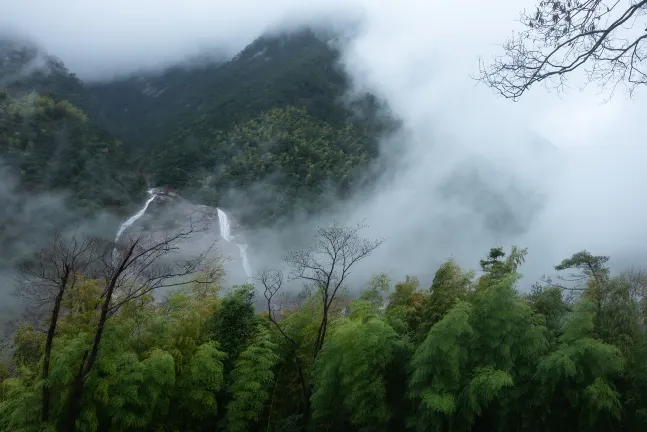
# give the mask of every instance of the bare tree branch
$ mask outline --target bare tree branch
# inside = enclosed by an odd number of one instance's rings
[[[360,223],[351,227],[343,226],[335,222],[328,227],[318,229],[318,238],[312,246],[305,250],[289,253],[285,259],[291,268],[289,276],[290,280],[303,280],[309,282],[320,293],[323,305],[322,316],[314,348],[313,356],[316,358],[324,343],[328,322],[329,312],[338,292],[351,273],[351,268],[359,261],[368,257],[384,240],[370,240],[362,237],[357,233],[367,226]]]
[[[106,248],[102,257],[104,286],[102,290],[99,314],[92,345],[86,352],[75,377],[70,400],[67,429],[74,430],[76,422],[80,414],[85,382],[95,363],[97,358],[107,320],[128,302],[141,297],[157,289],[197,283],[212,283],[221,275],[220,258],[208,259],[214,248],[213,244],[194,257],[185,260],[173,259],[173,255],[179,251],[182,243],[188,241],[195,235],[208,229],[208,225],[198,225],[190,218],[186,225],[171,231],[143,234],[132,240],[125,246]]]
[[[647,82],[647,0],[540,0],[534,13],[521,12],[521,22],[526,29],[503,44],[505,54],[494,58],[492,64],[485,65],[481,60],[479,81],[483,82],[505,97],[517,100],[535,83],[542,82],[547,86],[562,91],[566,85],[570,74],[577,69],[584,70],[587,82],[598,82],[602,88],[610,88],[612,95],[618,85],[623,84],[631,96],[637,87]]]
[[[299,376],[301,386],[303,402],[307,412],[309,408],[309,394],[303,371],[303,365],[298,353],[299,346],[297,342],[285,332],[277,320],[275,314],[280,311],[280,308],[277,309],[273,302],[276,295],[280,293],[284,280],[283,273],[279,270],[270,270],[264,269],[254,278],[264,286],[264,296],[267,302],[268,317],[280,333],[290,344],[294,360]]]
[[[48,422],[49,414],[50,394],[48,381],[51,353],[59,317],[63,313],[61,306],[67,291],[74,288],[80,274],[84,272],[99,259],[100,243],[95,239],[84,237],[80,240],[75,236],[66,239],[60,234],[56,234],[52,242],[19,267],[19,278],[14,292],[15,296],[28,300],[27,314],[32,316],[38,328],[45,316],[48,322],[41,374],[42,384],[41,421]]]

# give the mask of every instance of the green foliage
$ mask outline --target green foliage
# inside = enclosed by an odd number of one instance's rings
[[[534,310],[545,320],[545,324],[549,332],[552,343],[558,337],[560,330],[562,320],[569,308],[568,304],[564,301],[562,288],[556,287],[548,287],[534,286],[532,291],[528,297]]]
[[[606,256],[593,256],[589,251],[584,250],[574,254],[569,258],[563,260],[559,265],[555,266],[555,270],[578,269],[591,276],[595,273],[608,273],[608,269],[606,269],[605,265],[610,258]]]
[[[255,313],[253,305],[254,291],[254,286],[250,284],[246,284],[239,287],[235,287],[223,300],[217,311],[213,316],[210,326],[212,330],[213,338],[219,342],[222,349],[227,355],[227,360],[225,361],[226,369],[229,371],[240,354],[252,340],[258,324],[258,318]]]
[[[473,330],[469,323],[469,317],[472,307],[467,303],[459,303],[439,322],[432,327],[423,343],[417,348],[411,362],[410,393],[416,402],[419,414],[413,421],[418,430],[425,430],[427,426],[440,430],[446,418],[450,416],[456,411],[457,397],[462,385],[462,374],[468,364],[468,357],[469,353],[466,345],[473,334]]]
[[[538,395],[542,395],[546,400],[547,408],[555,412],[551,420],[560,422],[564,426],[568,425],[574,429],[588,429],[600,421],[608,421],[619,418],[622,410],[619,395],[612,387],[611,380],[623,370],[623,359],[618,348],[593,338],[595,306],[586,299],[580,301],[566,317],[557,349],[542,359],[537,370],[536,379],[540,381],[542,386]]]
[[[547,349],[545,330],[529,306],[518,298],[513,288],[518,276],[513,273],[500,274],[494,284],[479,291],[469,303],[460,302],[432,327],[423,343],[419,346],[413,359],[410,379],[411,395],[418,403],[420,415],[413,418],[411,423],[423,431],[428,423],[440,431],[447,427],[465,429],[476,427],[496,428],[508,420],[507,415],[514,415],[531,389],[529,384],[537,361]]]
[[[506,259],[506,254],[501,247],[490,249],[487,259],[480,260],[480,264],[483,274],[480,278],[479,283],[479,289],[493,283],[509,274],[516,272],[517,268],[525,261],[525,257],[527,253],[527,249],[520,249],[513,245],[510,253]]]
[[[389,293],[391,281],[389,277],[386,273],[379,273],[372,276],[366,289],[362,293],[359,298],[370,303],[370,304],[376,311],[384,306],[385,300],[384,296]]]
[[[421,312],[424,301],[424,295],[418,291],[420,284],[419,280],[414,277],[407,276],[404,281],[396,284],[393,292],[390,293],[388,305],[386,309],[386,315],[395,328],[407,333],[412,331],[419,325],[422,320]]]
[[[227,431],[248,431],[250,422],[255,422],[259,420],[259,416],[263,412],[273,386],[274,378],[273,369],[279,358],[274,352],[277,345],[271,341],[270,333],[260,324],[253,342],[240,355],[235,364],[233,372],[233,382],[229,389],[232,399],[227,406]]]
[[[113,140],[89,121],[86,114],[67,101],[32,93],[21,97],[7,97],[0,101],[0,155],[19,175],[21,187],[33,191],[71,191],[75,205],[93,208],[120,208],[129,203],[143,185],[141,179],[131,170],[120,143]]]
[[[450,260],[440,266],[430,287],[424,289],[413,276],[393,285],[386,274],[374,274],[359,297],[345,305],[342,300],[331,309],[328,336],[316,359],[312,354],[321,317],[322,300],[317,292],[306,291],[275,315],[277,322],[272,322],[253,308],[255,289],[251,284],[234,287],[221,300],[219,284],[192,284],[171,293],[159,302],[151,294],[126,303],[106,323],[96,361],[85,376],[77,429],[91,431],[267,431],[286,432],[310,430],[383,431],[554,430],[643,430],[647,425],[647,347],[640,281],[625,274],[587,279],[588,289],[597,288],[598,297],[583,296],[576,302],[565,301],[560,286],[538,286],[524,295],[517,270],[524,254],[515,248],[507,258],[500,249],[493,249],[483,264],[484,275],[479,280]],[[67,292],[54,341],[47,385],[50,391],[49,420],[41,423],[43,322],[16,327],[6,365],[0,372],[0,431],[50,431],[66,429],[76,378],[93,340],[102,281],[77,274],[77,284]]]
[[[218,402],[215,395],[221,388],[224,382],[224,371],[223,360],[226,354],[218,349],[218,344],[214,342],[207,342],[198,348],[179,379],[178,386],[178,392],[175,398],[178,407],[190,418],[196,420],[203,420],[215,415],[218,409]]]
[[[13,358],[16,363],[22,365],[35,365],[39,360],[42,354],[45,341],[45,335],[36,331],[32,326],[26,324],[22,324],[15,329],[14,340],[15,349],[13,354]]]
[[[419,326],[415,336],[416,340],[421,341],[426,337],[427,333],[432,326],[443,318],[448,311],[458,302],[465,299],[472,288],[474,273],[464,271],[451,259],[441,265],[435,275],[430,290],[430,294],[425,296],[422,308],[422,322]]]
[[[2,398],[0,398],[0,431],[17,431],[24,432],[39,431],[44,425],[39,424],[40,390],[40,382],[36,377],[36,373],[24,366],[19,369],[17,378],[6,378],[0,385],[2,388]]]
[[[332,126],[310,115],[303,109],[290,106],[270,110],[247,122],[234,125],[225,133],[218,131],[189,148],[179,143],[155,154],[150,163],[161,184],[169,184],[176,188],[189,188],[187,193],[206,203],[227,208],[250,208],[239,214],[238,219],[246,225],[266,225],[276,222],[279,217],[291,214],[296,210],[315,212],[333,204],[333,200],[348,194],[358,174],[358,167],[365,165],[369,159],[370,141],[353,124]],[[218,175],[212,175],[213,168],[218,169]],[[227,194],[227,190],[235,190],[236,194]]]
[[[347,425],[352,425],[358,430],[369,431],[386,430],[393,411],[387,402],[386,385],[387,376],[385,372],[399,351],[406,350],[406,344],[384,320],[370,317],[366,319],[347,320],[336,327],[316,360],[314,375],[314,392],[312,398],[313,419],[335,430],[341,430]]]
[[[629,353],[639,340],[642,335],[640,310],[637,300],[631,293],[631,288],[625,277],[615,277],[609,279],[601,291],[601,310],[599,311],[598,322],[599,328],[598,333],[605,342],[610,343],[620,348],[626,357]]]

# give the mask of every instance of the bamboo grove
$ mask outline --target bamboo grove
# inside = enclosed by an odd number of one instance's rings
[[[580,251],[555,266],[561,277],[528,286],[519,274],[527,251],[519,248],[486,250],[477,271],[467,271],[449,259],[438,268],[431,286],[423,286],[412,276],[394,284],[380,269],[364,286],[351,285],[347,276],[356,261],[370,266],[370,255],[381,243],[361,236],[361,227],[335,225],[320,229],[313,247],[287,255],[285,272],[273,268],[259,272],[253,284],[223,288],[221,267],[200,257],[181,266],[182,273],[159,262],[181,236],[133,241],[116,252],[97,241],[59,238],[27,264],[15,292],[22,294],[31,313],[18,323],[4,348],[0,374],[0,431],[74,430],[91,431],[444,431],[646,430],[647,424],[647,274],[637,269],[614,275],[607,266],[608,258]],[[294,283],[305,288],[295,292]]]

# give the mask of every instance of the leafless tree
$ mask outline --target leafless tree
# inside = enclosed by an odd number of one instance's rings
[[[308,409],[309,403],[309,395],[303,371],[303,365],[298,353],[299,345],[295,340],[285,332],[276,317],[277,312],[280,313],[281,309],[287,305],[287,296],[281,292],[284,282],[284,278],[283,273],[279,270],[272,270],[264,269],[259,272],[258,276],[256,276],[256,280],[261,283],[264,289],[264,294],[267,304],[268,318],[274,325],[290,345],[292,353],[299,376],[304,406]],[[281,298],[277,302],[277,297]]]
[[[68,290],[73,289],[79,277],[84,272],[99,259],[100,244],[97,240],[90,237],[76,237],[67,238],[57,233],[52,241],[19,267],[19,276],[14,295],[27,301],[27,312],[33,315],[39,322],[48,321],[42,368],[42,395],[41,418],[44,422],[48,420],[49,415],[50,393],[48,383],[50,361],[54,338],[61,310],[61,304]]]
[[[366,226],[359,224],[349,227],[335,222],[328,227],[317,229],[318,237],[314,244],[304,250],[290,253],[284,258],[290,269],[287,279],[305,281],[307,286],[294,300],[299,303],[314,293],[321,296],[322,306],[322,313],[314,348],[313,356],[315,361],[323,346],[329,318],[329,314],[337,295],[347,279],[354,264],[370,255],[383,241],[366,239],[360,236],[358,232]],[[289,305],[288,297],[282,290],[285,278],[281,270],[262,270],[255,279],[262,284],[267,305],[268,318],[290,345],[299,376],[307,416],[309,411],[310,390],[304,378],[302,362],[298,352],[300,347],[297,341],[284,331],[277,317],[281,310]]]
[[[346,281],[353,266],[359,261],[370,255],[383,241],[367,239],[360,236],[358,232],[367,226],[359,223],[355,226],[343,226],[335,222],[328,227],[318,229],[318,238],[313,245],[306,249],[288,254],[285,260],[291,268],[289,275],[289,280],[300,280],[309,283],[316,292],[321,296],[322,306],[322,315],[314,347],[313,355],[315,359],[322,348],[326,334],[330,309],[340,289]]]
[[[76,430],[76,421],[80,414],[85,382],[96,361],[107,321],[124,305],[157,289],[182,286],[197,283],[213,283],[221,274],[220,265],[221,257],[210,258],[213,254],[213,245],[197,255],[185,260],[173,259],[173,254],[179,251],[182,243],[191,239],[196,234],[208,228],[191,221],[186,225],[168,232],[143,234],[129,241],[124,247],[106,249],[102,255],[103,283],[99,315],[91,346],[84,354],[76,374],[70,400],[67,430]]]
[[[638,300],[643,300],[647,298],[647,270],[643,268],[639,267],[633,267],[625,271],[622,275],[627,281],[630,287],[630,293],[632,297]]]
[[[611,95],[619,84],[624,84],[631,96],[637,87],[647,83],[647,0],[540,0],[534,12],[521,12],[521,22],[525,29],[518,34],[514,35],[503,44],[504,55],[495,57],[492,63],[486,65],[481,61],[479,79],[505,97],[516,100],[535,83],[541,82],[560,91],[564,89],[571,72],[582,68],[588,82],[598,82],[602,88],[611,88]]]

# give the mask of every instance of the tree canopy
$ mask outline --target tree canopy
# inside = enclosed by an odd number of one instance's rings
[[[451,259],[440,265],[430,286],[424,286],[413,276],[394,284],[384,273],[377,273],[364,284],[339,278],[335,265],[318,252],[330,236],[351,239],[360,249],[342,245],[336,255],[350,257],[354,251],[371,250],[380,243],[361,239],[356,228],[337,225],[319,232],[322,242],[285,258],[294,266],[290,275],[310,278],[311,288],[298,295],[283,293],[281,272],[265,271],[258,279],[259,285],[223,287],[218,272],[196,274],[185,284],[157,299],[152,295],[160,285],[136,272],[111,289],[115,277],[101,278],[126,265],[150,269],[157,262],[131,256],[138,248],[122,250],[117,260],[96,260],[100,250],[93,241],[81,242],[57,238],[51,247],[33,258],[32,269],[44,268],[45,273],[27,273],[19,289],[42,312],[16,324],[12,342],[0,354],[0,431],[33,430],[301,431],[314,430],[372,431],[567,430],[643,430],[647,427],[646,296],[640,270],[615,275],[606,266],[607,257],[580,251],[565,259],[555,267],[577,275],[577,291],[564,284],[539,283],[529,293],[518,272],[527,250],[492,248],[480,263],[480,274],[463,269]],[[330,303],[325,283],[330,272],[333,281],[345,284]],[[264,287],[267,307],[255,309],[257,290]],[[328,330],[322,338],[322,321]]]

